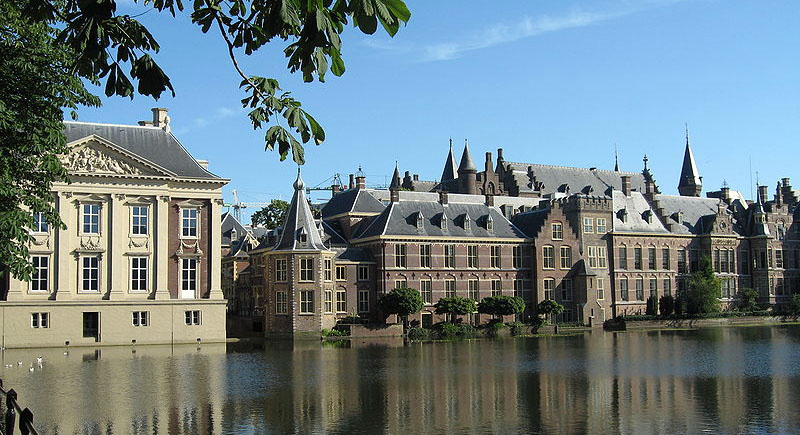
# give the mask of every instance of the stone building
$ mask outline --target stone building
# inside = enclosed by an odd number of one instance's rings
[[[70,175],[71,183],[53,183],[53,198],[65,228],[54,228],[39,215],[35,216],[30,255],[35,271],[29,283],[6,276],[1,284],[0,319],[3,347],[25,347],[223,341],[225,337],[225,306],[220,277],[221,238],[220,229],[221,189],[228,181],[208,171],[207,162],[195,160],[171,132],[166,109],[153,109],[153,120],[135,125],[116,125],[76,122],[64,122],[65,133],[71,150],[62,160]]]

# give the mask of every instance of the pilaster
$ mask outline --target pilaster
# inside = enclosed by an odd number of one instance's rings
[[[57,266],[55,273],[55,300],[71,300],[77,291],[76,275],[77,261],[72,252],[76,246],[74,242],[78,232],[78,214],[77,205],[71,200],[72,192],[60,192],[58,196],[57,208],[61,219],[64,224],[64,228],[52,229],[57,232],[57,236],[54,262]]]
[[[124,200],[127,195],[121,194],[113,194],[111,198],[108,223],[108,227],[105,232],[108,236],[107,245],[107,252],[105,257],[110,264],[110,270],[108,282],[109,286],[109,299],[114,300],[120,300],[126,298],[128,286],[128,257],[122,254],[125,250],[125,242],[128,237],[127,213],[125,213],[125,207]]]
[[[221,228],[221,207],[223,203],[222,198],[216,198],[211,200],[211,214],[209,218],[209,228],[208,233],[211,238],[211,248],[207,255],[208,266],[210,271],[210,288],[209,299],[225,299],[221,287],[221,255],[222,251],[221,244],[222,239]]]
[[[154,298],[158,300],[170,299],[170,295],[168,287],[168,278],[169,256],[168,252],[169,238],[169,196],[159,196],[155,203],[154,230],[155,233],[153,239],[155,247],[154,251],[155,283],[155,291]]]

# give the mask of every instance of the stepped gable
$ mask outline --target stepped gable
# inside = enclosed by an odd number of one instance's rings
[[[93,135],[98,136],[131,153],[170,171],[179,177],[215,180],[221,180],[221,178],[205,169],[194,159],[177,139],[170,133],[159,127],[147,126],[118,125],[65,121],[64,126],[67,143],[71,143]]]
[[[519,190],[520,195],[529,194],[538,194],[545,195],[559,193],[567,194],[580,192],[610,196],[610,190],[622,190],[621,175],[627,175],[631,177],[631,187],[640,191],[644,190],[644,176],[640,173],[612,171],[596,169],[513,162],[504,162],[505,172],[510,175],[510,182],[516,185]]]
[[[538,209],[526,212],[515,214],[512,218],[512,223],[528,237],[533,238],[537,237],[542,227],[546,221],[552,208],[548,208]]]

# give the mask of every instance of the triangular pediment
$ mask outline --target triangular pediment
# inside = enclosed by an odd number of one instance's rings
[[[164,177],[174,177],[173,173],[126,150],[99,136],[92,135],[69,144],[70,152],[61,158],[62,164],[72,174],[124,176]]]

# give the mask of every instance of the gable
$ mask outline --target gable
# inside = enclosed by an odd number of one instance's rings
[[[62,163],[69,172],[75,174],[123,176],[170,177],[174,175],[162,168],[121,149],[105,139],[91,135],[83,141],[77,142],[73,145],[69,153],[61,158]]]

